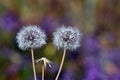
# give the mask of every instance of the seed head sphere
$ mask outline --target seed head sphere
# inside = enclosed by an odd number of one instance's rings
[[[53,43],[58,49],[63,48],[61,49],[66,49],[73,50],[79,47],[80,45],[81,36],[80,32],[77,28],[69,26],[63,26],[59,28],[58,28],[56,32],[53,33]]]
[[[23,50],[30,49],[28,48],[33,49],[40,48],[42,46],[46,44],[46,35],[45,34],[38,26],[34,25],[26,25],[28,26],[24,26],[19,32],[16,37],[17,43],[18,43],[18,47]]]

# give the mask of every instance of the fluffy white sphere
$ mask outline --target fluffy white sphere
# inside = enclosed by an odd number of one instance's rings
[[[63,26],[59,28],[58,28],[56,32],[53,33],[53,43],[58,49],[63,48],[61,49],[66,49],[73,50],[79,47],[80,45],[81,36],[80,32],[77,28],[69,26]]]
[[[44,45],[45,43],[46,45],[46,36],[44,32],[38,27],[35,25],[26,25],[28,26],[24,26],[19,32],[16,37],[17,42],[20,49],[25,50],[31,48],[31,49],[35,49],[40,47]]]

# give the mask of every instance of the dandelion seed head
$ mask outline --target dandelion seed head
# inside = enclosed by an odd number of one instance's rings
[[[20,49],[25,50],[30,48],[35,49],[40,47],[44,45],[45,43],[46,45],[46,41],[44,40],[46,40],[46,36],[44,32],[38,27],[35,25],[26,25],[28,26],[24,26],[19,32],[16,37],[17,42]]]
[[[73,50],[79,47],[80,45],[81,35],[78,29],[74,27],[74,28],[70,26],[63,26],[59,28],[58,28],[56,32],[53,33],[53,38],[54,36],[53,43],[58,49],[63,48],[61,49],[66,49]]]

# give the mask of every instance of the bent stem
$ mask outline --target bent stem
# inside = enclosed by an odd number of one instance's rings
[[[34,54],[33,49],[31,49],[32,61],[33,70],[34,76],[34,80],[36,80],[36,74],[35,65],[34,58]]]
[[[60,65],[59,70],[55,79],[56,80],[58,80],[58,78],[61,72],[63,65],[66,53],[66,49],[64,49],[64,54],[63,52],[62,60]]]
[[[45,70],[44,64],[42,64],[42,80],[44,80],[44,68]]]

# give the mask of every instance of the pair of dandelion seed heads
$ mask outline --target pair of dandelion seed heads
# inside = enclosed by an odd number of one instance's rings
[[[18,45],[19,48],[23,50],[30,49],[28,48],[34,49],[39,48],[46,44],[46,35],[44,31],[42,29],[35,25],[26,25],[28,26],[24,26],[19,32],[16,37]],[[53,43],[58,49],[63,48],[61,49],[66,49],[73,50],[79,47],[80,45],[80,37],[81,35],[78,29],[76,28],[74,28],[70,26],[65,27],[67,26],[63,26],[59,28],[58,28],[56,32],[53,33]]]

